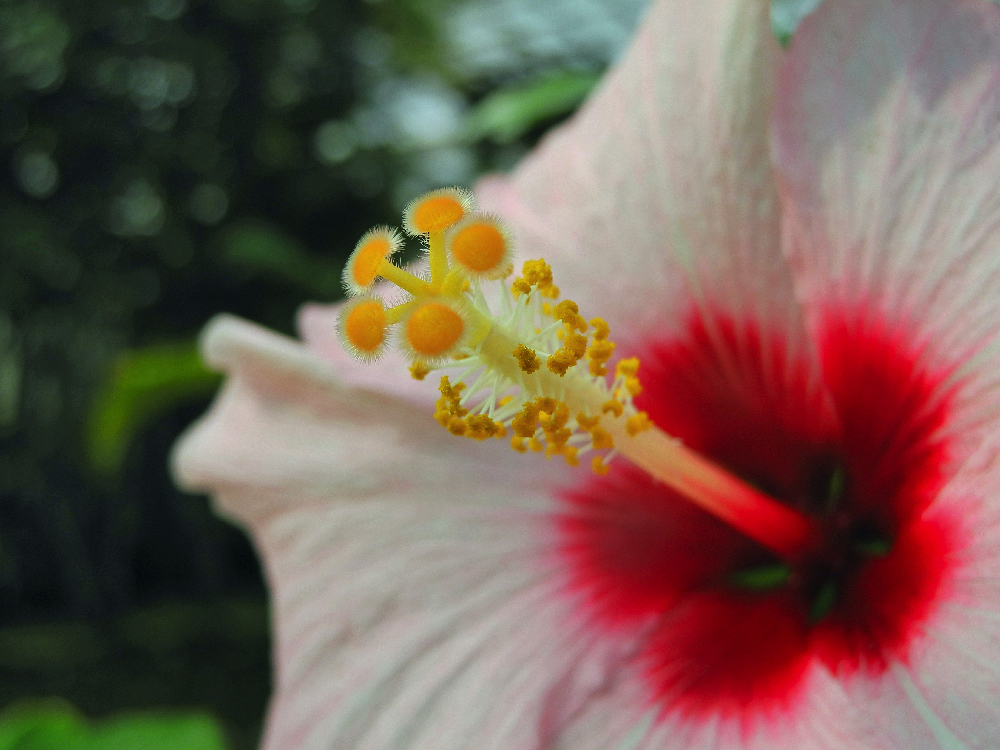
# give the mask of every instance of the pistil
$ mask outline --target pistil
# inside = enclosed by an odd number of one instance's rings
[[[430,271],[430,282],[393,265],[389,260],[401,244],[395,230],[379,228],[365,235],[349,261],[344,275],[347,291],[357,297],[342,312],[339,333],[346,348],[363,360],[374,360],[387,345],[389,328],[400,323],[399,344],[412,360],[411,373],[420,380],[433,370],[458,371],[457,380],[442,376],[435,419],[452,433],[480,440],[510,436],[511,446],[518,451],[545,451],[547,458],[560,457],[575,466],[585,453],[594,453],[589,465],[599,474],[608,472],[608,462],[620,456],[634,463],[684,497],[791,563],[799,560],[819,547],[819,527],[808,517],[766,495],[661,430],[633,405],[632,397],[641,391],[636,358],[618,361],[610,383],[606,366],[615,351],[608,325],[601,319],[584,320],[574,302],[559,299],[549,266],[542,261],[526,261],[522,277],[509,284],[502,279],[510,273],[512,246],[509,234],[497,217],[473,213],[471,195],[453,188],[424,195],[407,207],[403,223],[409,233],[426,238]],[[405,303],[388,309],[370,293],[377,276],[393,283],[411,296]],[[498,310],[488,303],[480,283],[498,283]]]

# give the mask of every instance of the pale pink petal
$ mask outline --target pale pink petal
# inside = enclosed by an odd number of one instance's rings
[[[567,470],[538,456],[519,457],[500,441],[485,444],[453,438],[434,422],[429,411],[379,393],[345,387],[328,364],[298,343],[232,317],[221,317],[209,325],[202,343],[207,361],[230,377],[211,411],[180,441],[174,456],[175,475],[184,487],[213,490],[220,510],[248,529],[258,547],[273,594],[276,682],[266,733],[265,748],[502,748],[516,750],[551,746],[566,729],[601,712],[622,737],[640,722],[646,706],[633,699],[637,683],[629,663],[636,639],[603,643],[579,621],[551,555],[552,482],[567,481]]]
[[[851,683],[850,690],[857,705],[869,705],[880,718],[875,736],[894,748],[1000,748],[1000,670],[1000,468],[997,425],[1000,414],[1000,194],[995,187],[1000,168],[1000,9],[993,2],[920,0],[829,0],[800,27],[779,78],[775,131],[775,151],[786,218],[786,246],[808,316],[818,315],[830,305],[861,311],[910,330],[922,346],[927,368],[958,368],[952,381],[960,385],[955,418],[949,426],[961,445],[953,480],[937,499],[936,509],[957,509],[971,529],[972,542],[960,552],[960,572],[908,664],[897,664],[884,680]]]
[[[879,680],[855,679],[844,684],[854,706],[866,706],[877,719],[869,734],[883,746],[914,750],[992,750],[1000,746],[1000,621],[1000,554],[1000,505],[996,501],[996,489],[1000,484],[1000,468],[990,445],[982,446],[937,500],[936,507],[957,510],[974,524],[968,546],[955,552],[961,562],[957,578],[950,583],[942,604],[927,623],[906,664],[894,664],[889,673]]]
[[[507,486],[514,469],[525,484],[539,488],[531,496],[538,497],[566,472],[556,463],[523,461],[500,440],[488,444],[455,439],[432,420],[433,407],[418,406],[377,390],[346,386],[332,366],[300,343],[234,317],[223,315],[210,322],[203,335],[202,352],[209,365],[229,375],[213,408],[180,443],[174,456],[178,479],[184,487],[222,491],[249,486],[262,498],[286,492],[325,501],[368,498],[389,492],[401,495],[418,490],[438,493],[444,499],[469,490],[477,498],[476,488]],[[521,504],[522,494],[512,484],[502,503],[511,506]],[[248,507],[234,509],[245,520],[254,517]],[[455,470],[467,463],[469,471]]]
[[[793,340],[800,322],[788,271],[780,252],[778,206],[768,147],[772,74],[778,52],[769,27],[769,4],[760,0],[662,0],[654,5],[627,55],[569,124],[550,136],[509,178],[487,178],[476,191],[482,205],[505,216],[514,225],[521,258],[544,257],[553,264],[557,285],[580,304],[583,315],[603,315],[622,336],[638,337],[651,331],[666,335],[677,328],[680,316],[694,304],[735,314],[748,313],[763,324],[776,320]]]
[[[873,313],[914,327],[943,365],[955,366],[975,355],[977,373],[995,384],[1000,310],[1000,192],[995,187],[1000,168],[1000,7],[986,0],[843,0],[826,3],[800,27],[780,74],[775,123],[775,151],[787,224],[787,250],[796,272],[801,297],[813,313],[828,303],[864,305]]]
[[[536,520],[498,515],[481,507],[441,506],[436,497],[370,499],[366,508],[332,503],[301,507],[275,515],[254,527],[274,593],[276,680],[264,748],[421,748],[443,750],[474,747],[516,750],[550,746],[572,722],[589,713],[590,697],[606,692],[624,670],[628,650],[596,642],[592,634],[571,624],[569,607],[540,558]],[[620,721],[639,719],[642,704],[614,705]],[[240,495],[221,495],[223,503],[240,502]]]

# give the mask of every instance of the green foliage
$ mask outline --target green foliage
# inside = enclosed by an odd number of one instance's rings
[[[340,264],[325,263],[310,256],[304,247],[294,237],[275,226],[258,220],[238,222],[226,227],[220,235],[221,251],[224,259],[228,264],[255,273],[285,280],[322,299],[328,299],[339,296],[341,273]]]
[[[3,63],[0,68],[21,77],[26,85],[34,89],[47,89],[57,81],[62,63],[61,59],[70,42],[71,30],[57,12],[40,4],[4,4],[0,11],[0,59]]]
[[[158,345],[126,351],[119,356],[110,377],[96,398],[87,423],[88,454],[92,468],[102,474],[113,474],[120,469],[132,439],[150,420],[187,401],[209,395],[219,383],[221,376],[208,370],[202,362],[195,343],[191,341]]]
[[[788,46],[799,23],[819,6],[822,0],[772,0],[771,9],[771,18],[773,33],[782,46]]]
[[[0,750],[141,750],[225,750],[227,746],[218,722],[211,716],[201,712],[179,713],[130,713],[102,722],[91,722],[66,702],[53,700],[16,703],[0,713]]]
[[[562,72],[545,76],[525,85],[497,90],[486,97],[470,112],[466,125],[467,136],[472,140],[490,139],[499,144],[505,144],[515,141],[536,126],[548,120],[572,112],[592,90],[600,78],[599,74],[587,73]]]

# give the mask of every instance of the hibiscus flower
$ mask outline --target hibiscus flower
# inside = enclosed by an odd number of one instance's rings
[[[588,466],[509,450],[508,440],[463,441],[434,423],[435,385],[409,377],[407,357],[391,350],[375,365],[350,358],[337,343],[337,307],[307,306],[300,319],[304,345],[228,316],[211,322],[202,340],[207,361],[230,375],[213,408],[177,446],[174,468],[182,486],[211,491],[221,511],[247,527],[261,554],[273,598],[275,681],[264,748],[733,748],[1000,748],[1000,552],[997,349],[1000,313],[1000,9],[985,0],[829,0],[803,24],[787,52],[770,39],[767,3],[750,0],[661,0],[652,9],[630,51],[574,120],[549,138],[511,177],[483,181],[476,200],[511,224],[523,257],[547,259],[562,290],[587,315],[602,315],[617,338],[615,361],[639,360],[642,391],[623,399],[632,417],[645,411],[655,434],[670,433],[763,501],[734,513],[706,512],[682,486],[660,482],[621,455]],[[436,412],[445,426],[458,414],[445,386]],[[616,381],[620,392],[634,372],[626,366]]]

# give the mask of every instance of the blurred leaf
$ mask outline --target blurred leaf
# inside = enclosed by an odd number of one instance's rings
[[[0,629],[0,670],[23,670],[38,673],[52,672],[68,668],[87,668],[106,656],[106,645],[87,624],[75,622],[55,622],[20,625]]]
[[[172,715],[149,713],[125,715],[98,726],[91,734],[90,742],[85,746],[90,750],[225,750],[226,746],[221,728],[216,720],[207,714],[195,713]]]
[[[771,9],[771,21],[773,33],[782,46],[788,46],[797,27],[802,20],[818,8],[822,0],[772,0]]]
[[[324,263],[313,258],[299,242],[276,227],[257,221],[244,221],[232,224],[225,228],[220,235],[223,257],[230,264],[259,273],[277,276],[298,286],[318,297],[328,299],[339,296],[340,292],[341,269],[339,265]]]
[[[599,74],[564,72],[544,77],[526,85],[498,90],[485,97],[469,114],[466,124],[467,136],[473,140],[488,138],[499,144],[504,144],[512,142],[546,120],[572,112],[587,96],[601,78]]]
[[[47,748],[62,748],[69,750],[79,746],[79,741],[84,729],[83,718],[73,707],[61,701],[53,700],[16,703],[4,709],[0,716],[0,750],[43,750]]]
[[[92,467],[101,474],[112,474],[119,471],[132,439],[152,418],[182,403],[210,394],[221,380],[221,376],[207,369],[203,364],[194,341],[151,346],[125,352],[119,356],[110,378],[96,399],[88,419],[87,430],[89,456]]]
[[[0,750],[226,750],[226,744],[219,723],[209,715],[198,712],[184,714],[144,713],[127,714],[99,723],[92,723],[72,706],[60,700],[19,702],[0,712]]]

